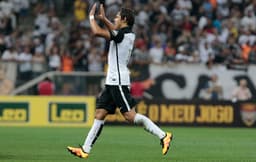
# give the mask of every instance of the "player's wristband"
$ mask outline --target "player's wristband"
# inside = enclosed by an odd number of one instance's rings
[[[94,18],[94,15],[90,15],[89,18],[91,20],[95,19]]]

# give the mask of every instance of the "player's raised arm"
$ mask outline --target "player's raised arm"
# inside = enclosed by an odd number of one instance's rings
[[[105,11],[103,5],[104,4],[100,4],[100,12],[98,16],[101,21],[105,24],[108,29],[112,31],[112,30],[116,30],[116,26],[110,21],[109,21],[105,15]]]
[[[97,36],[103,37],[109,40],[110,38],[110,34],[108,30],[106,29],[101,28],[97,23],[95,19],[95,15],[94,17],[96,8],[96,3],[95,3],[90,11],[89,16],[90,23],[93,34]]]

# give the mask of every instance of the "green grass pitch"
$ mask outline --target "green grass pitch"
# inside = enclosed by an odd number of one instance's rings
[[[85,137],[89,128],[68,128],[44,127],[40,128],[22,127],[0,127],[0,162],[76,162],[80,161],[97,162],[184,162],[256,162],[256,129],[236,128],[219,128],[167,127],[161,127],[165,130],[171,130],[174,134],[174,139],[171,148],[166,156],[162,156],[159,140],[155,137],[144,131],[142,127],[112,126],[105,126],[101,135],[94,147],[88,160],[80,159],[73,156],[65,149],[67,145],[75,146],[83,143]]]

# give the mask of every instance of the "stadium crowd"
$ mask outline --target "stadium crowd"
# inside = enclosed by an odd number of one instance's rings
[[[121,0],[105,0],[106,11],[106,15],[113,19],[117,10],[122,6],[134,8],[136,16],[136,22],[134,27],[134,31],[137,36],[133,53],[132,64],[165,64],[182,63],[223,64],[233,68],[249,65],[248,64],[256,64],[256,0],[146,0],[133,0],[129,1]],[[91,36],[88,19],[88,11],[94,0],[76,0],[72,1],[66,0],[2,0],[0,3],[0,57],[2,62],[9,63],[5,66],[9,72],[8,77],[18,85],[34,78],[47,71],[62,71],[66,72],[77,71],[102,72],[106,61],[106,51],[108,44],[104,39],[96,38]]]

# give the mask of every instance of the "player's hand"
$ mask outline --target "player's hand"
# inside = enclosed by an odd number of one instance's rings
[[[96,8],[96,4],[95,2],[89,13],[89,16],[94,16],[95,14]]]
[[[105,16],[105,12],[104,9],[103,4],[100,4],[100,11],[98,17],[100,20],[104,20]]]

